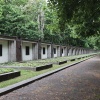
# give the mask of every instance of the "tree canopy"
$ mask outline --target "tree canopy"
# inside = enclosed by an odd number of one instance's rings
[[[0,33],[1,35],[18,36],[28,39],[39,40],[47,42],[59,43],[60,44],[71,45],[75,46],[86,47],[95,49],[99,49],[100,47],[100,6],[99,8],[100,3],[99,0],[74,0],[49,0],[49,3],[46,2],[46,0],[0,0]]]
[[[93,35],[97,34],[95,35],[100,35],[100,0],[49,0],[49,4],[56,8],[58,16],[60,19],[59,24],[61,31],[65,31],[64,30],[66,27],[66,23],[69,24],[67,23],[71,23],[71,25],[78,26],[75,29],[78,34],[82,36],[89,36]]]

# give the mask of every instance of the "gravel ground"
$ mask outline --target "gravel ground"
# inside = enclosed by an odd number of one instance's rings
[[[14,91],[5,95],[0,97],[0,100],[100,100],[100,56],[96,57],[95,57],[81,63],[66,69],[52,75],[35,82],[31,84]]]

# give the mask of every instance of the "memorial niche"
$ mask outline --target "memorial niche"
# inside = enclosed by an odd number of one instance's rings
[[[56,48],[54,48],[54,54],[56,54]]]
[[[2,45],[0,43],[0,56],[2,56]]]
[[[45,47],[43,47],[43,54],[45,54]]]
[[[62,55],[63,53],[63,48],[62,50]]]
[[[26,46],[26,55],[29,55],[29,46]]]

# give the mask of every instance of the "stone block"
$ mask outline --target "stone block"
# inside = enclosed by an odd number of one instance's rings
[[[40,71],[46,69],[54,67],[53,66],[53,64],[48,64],[46,65],[45,65],[33,68],[34,71]]]
[[[0,75],[0,82],[8,80],[16,77],[20,76],[20,71],[14,71],[16,72],[12,72],[1,74]]]
[[[66,63],[67,63],[67,60],[63,61],[58,62],[59,65]]]

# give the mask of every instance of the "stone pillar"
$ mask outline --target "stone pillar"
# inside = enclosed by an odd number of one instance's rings
[[[72,47],[72,54],[73,56],[76,55],[76,48],[74,47]]]
[[[73,56],[76,55],[77,51],[77,48],[76,47],[72,47],[72,54]]]
[[[67,47],[64,47],[64,56],[67,56]]]
[[[86,54],[86,49],[84,49],[84,54]]]
[[[82,47],[81,49],[81,56],[82,54]]]
[[[86,55],[87,53],[87,48],[86,50]]]
[[[84,49],[82,49],[82,54],[84,54]]]
[[[55,57],[54,56],[54,45],[55,44],[51,43],[51,58]]]
[[[38,41],[38,59],[41,59],[41,41]]]
[[[75,55],[77,55],[78,51],[77,50],[79,49],[75,48],[74,47]]]
[[[86,55],[88,53],[86,48]]]
[[[83,50],[83,55],[84,53],[84,48]]]
[[[67,57],[69,53],[69,46],[67,46],[66,49]]]
[[[72,47],[70,47],[69,51],[69,55],[72,56]]]
[[[85,48],[84,50],[84,55],[85,53]]]
[[[47,58],[51,58],[51,45],[47,45]]]
[[[82,50],[80,48],[79,50],[79,55],[83,54],[82,53]]]
[[[88,55],[89,53],[89,48],[88,50]]]
[[[22,43],[20,38],[16,38],[16,61],[22,61]]]
[[[16,61],[16,40],[9,40],[8,43],[8,58],[9,62]]]
[[[32,59],[35,60],[33,59],[37,60],[38,58],[38,43],[33,43],[32,46]]]
[[[75,55],[78,55],[79,54],[79,50],[76,46],[75,51]]]
[[[79,48],[79,50],[78,54],[81,55],[81,48]]]
[[[71,47],[69,46],[67,46],[67,56],[70,56],[70,51]]]
[[[72,51],[71,55],[75,55],[73,54],[74,52],[74,48],[72,46]]]
[[[62,57],[62,49],[63,49],[61,45],[60,45],[59,49],[60,47],[60,52],[59,50],[60,54],[60,57]]]
[[[61,55],[61,46],[57,46],[57,57],[60,57]]]
[[[80,49],[81,48],[77,48],[77,55],[79,55]]]

